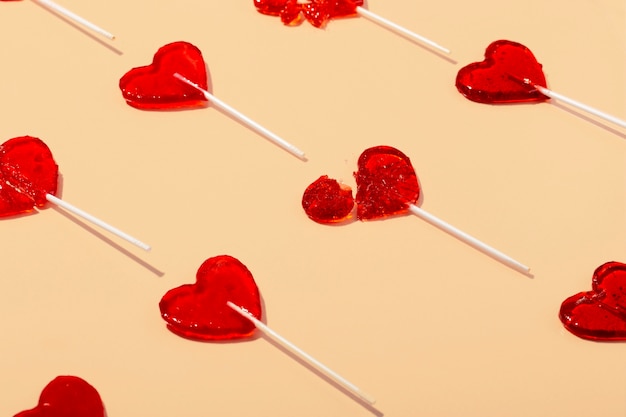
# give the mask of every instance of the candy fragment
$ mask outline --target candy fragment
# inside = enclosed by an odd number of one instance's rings
[[[352,191],[348,186],[340,184],[336,180],[332,179],[325,175],[323,175],[307,187],[303,195],[302,202],[302,206],[309,218],[319,223],[326,224],[341,222],[347,219],[353,211],[354,203],[354,199],[352,195]]]
[[[612,261],[599,266],[593,273],[591,291],[581,292],[568,298],[562,303],[559,314],[560,319],[567,330],[581,338],[598,341],[626,341],[626,264]]]
[[[420,189],[417,177],[409,158],[402,152],[390,146],[377,146],[365,150],[358,159],[358,171],[354,173],[357,185],[356,201],[357,209],[357,219],[362,220],[367,220],[383,218],[394,215],[407,213],[410,205],[415,204],[419,197]]]
[[[201,107],[206,106],[208,101],[204,94],[196,89],[174,78],[174,74],[178,73],[205,90],[209,90],[207,68],[201,52],[197,47],[187,42],[177,41],[166,45],[158,49],[151,64],[129,70],[119,81],[119,87],[128,104],[139,109],[150,110],[166,110]]]
[[[470,100],[477,102],[489,104],[498,104],[532,102],[541,102],[550,99],[537,90],[534,85],[546,87],[546,81],[542,70],[542,66],[527,47],[519,43],[506,40],[499,40],[490,44],[486,49],[484,61],[472,63],[460,69],[456,78],[456,86],[460,93]]]
[[[57,191],[58,179],[58,167],[48,146],[38,138],[27,136],[12,138],[0,145],[0,217],[15,215],[32,211],[34,207],[42,207],[47,203],[46,194],[54,195]]]
[[[220,255],[206,260],[197,271],[195,284],[186,284],[168,291],[162,298],[159,304],[162,317],[168,324],[168,328],[176,334],[189,339],[210,341],[239,339],[249,337],[255,330],[254,324],[234,311],[227,305],[229,301],[244,308],[257,319],[261,319],[262,311],[259,290],[250,271],[236,258],[226,255]]]
[[[100,396],[96,389],[84,380],[75,376],[58,376],[47,385],[41,392],[38,404],[35,408],[18,413],[13,417],[105,417],[105,409]]]

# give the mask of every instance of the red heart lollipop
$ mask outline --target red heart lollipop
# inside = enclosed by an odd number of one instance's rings
[[[535,85],[546,87],[546,82],[542,67],[528,48],[518,43],[505,40],[499,40],[490,44],[486,49],[484,61],[470,64],[464,67],[458,72],[456,80],[456,88],[467,98],[476,102],[491,104],[530,102],[540,102],[550,99],[532,86]]]
[[[325,224],[341,222],[347,219],[352,212],[354,205],[354,200],[352,195],[352,191],[348,186],[340,184],[335,180],[323,175],[307,187],[303,195],[302,201],[302,205],[309,218],[319,223]]]
[[[54,195],[57,191],[58,177],[58,167],[53,158],[51,151],[44,142],[37,138],[26,136],[11,139],[0,145],[0,216],[9,216],[32,211],[34,207],[42,207],[47,203],[46,194]]]
[[[597,341],[626,341],[626,264],[615,262],[607,262],[596,269],[593,274],[592,281],[592,291],[578,293],[566,299],[561,305],[559,317],[568,331],[582,338]]]
[[[280,16],[282,22],[287,25],[299,24],[301,15],[314,26],[319,28],[324,26],[329,19],[336,18],[354,16],[357,12],[357,7],[363,6],[363,0],[311,0],[305,3],[295,0],[254,0],[254,4],[257,10],[263,14],[275,16]]]
[[[105,417],[105,410],[100,396],[95,388],[82,379],[74,376],[58,376],[53,380],[42,390],[37,407],[30,410],[22,411],[13,417]]]
[[[128,104],[139,109],[150,110],[166,110],[187,108],[202,107],[207,104],[207,99],[203,93],[173,77],[175,73],[180,74],[204,90],[208,90],[208,82],[206,65],[200,50],[190,43],[180,41],[164,45],[155,54],[151,65],[131,69],[119,80],[119,86]]]
[[[355,174],[357,185],[356,201],[357,207],[357,219],[362,220],[370,220],[408,212],[409,206],[416,203],[420,193],[420,189],[415,171],[408,157],[400,151],[392,147],[386,146],[377,146],[365,150],[358,159],[358,170]]]
[[[162,298],[159,305],[162,316],[168,324],[168,329],[181,336],[196,340],[229,340],[248,337],[252,334],[255,328],[254,324],[234,311],[227,305],[228,301],[244,307],[249,313],[260,320],[262,313],[259,291],[251,273],[239,260],[227,255],[221,255],[206,260],[197,271],[195,284],[186,284],[168,291]]]

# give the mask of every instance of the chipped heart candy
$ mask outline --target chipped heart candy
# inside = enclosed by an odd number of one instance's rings
[[[229,301],[248,310],[253,316],[260,320],[262,312],[259,290],[249,270],[236,258],[226,255],[220,255],[206,260],[199,268],[196,275],[196,284],[186,284],[168,291],[161,299],[159,306],[163,318],[168,324],[168,328],[173,332],[183,337],[195,340],[228,340],[244,338],[250,336],[255,330],[254,324],[230,308],[226,303]]]
[[[365,150],[358,159],[358,171],[354,174],[357,185],[356,201],[357,207],[357,219],[362,220],[367,220],[383,218],[394,215],[407,213],[409,205],[416,203],[419,197],[420,189],[417,177],[409,158],[402,152],[392,147],[386,146],[377,146]]]
[[[58,376],[47,385],[41,392],[38,404],[35,408],[18,413],[13,417],[105,417],[105,410],[100,396],[96,389],[81,378],[74,376]]]
[[[206,64],[199,49],[190,43],[180,41],[168,44],[158,49],[150,65],[134,68],[127,72],[119,81],[119,87],[128,104],[139,109],[150,110],[168,110],[201,107],[206,106],[208,101],[203,93],[175,78],[173,73],[178,73],[205,90],[209,90]]]
[[[34,207],[41,207],[47,203],[46,194],[56,195],[58,181],[58,167],[48,146],[38,138],[27,136],[12,138],[0,145],[0,216],[10,216],[32,211]]]
[[[325,175],[323,175],[307,187],[303,195],[302,202],[302,206],[309,218],[319,223],[324,224],[336,223],[346,220],[353,211],[354,201],[350,187],[341,184],[337,181]]]
[[[324,26],[330,19],[353,16],[357,13],[357,7],[363,6],[363,0],[312,0],[308,1],[294,0],[254,0],[254,4],[258,12],[268,15],[279,16],[285,25],[294,25],[300,23],[302,16],[314,26],[320,28]]]
[[[490,44],[486,49],[484,61],[470,64],[460,69],[456,78],[456,86],[460,93],[470,100],[477,102],[491,104],[498,104],[532,102],[541,102],[550,99],[531,86],[532,84],[546,87],[546,81],[540,64],[529,49],[523,45],[515,42],[504,40],[499,40]]]
[[[559,317],[566,329],[577,336],[586,339],[598,341],[626,341],[626,264],[617,262],[607,262],[596,269],[593,274],[591,291],[581,292],[566,299],[561,305]]]

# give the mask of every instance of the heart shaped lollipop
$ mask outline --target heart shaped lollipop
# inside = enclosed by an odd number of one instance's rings
[[[383,218],[394,215],[407,213],[411,204],[415,204],[419,197],[420,189],[417,177],[409,158],[399,150],[389,146],[377,146],[365,150],[358,159],[358,171],[354,173],[357,185],[356,201],[357,207],[357,218],[361,220],[367,220]]]
[[[357,184],[357,191],[355,200],[357,207],[357,219],[362,220],[380,219],[410,212],[453,236],[516,270],[528,274],[529,268],[509,256],[445,222],[416,205],[421,191],[415,171],[408,157],[398,149],[388,146],[377,146],[365,150],[360,156],[358,162],[358,171],[354,173]],[[340,185],[326,176],[322,176],[305,190],[301,204],[309,217],[319,223],[335,223],[347,219],[346,210],[351,198],[351,192],[341,191]]]
[[[150,65],[134,68],[128,71],[119,81],[119,87],[128,104],[139,109],[154,110],[165,110],[202,107],[206,105],[208,100],[200,91],[174,78],[173,74],[178,73],[195,83],[201,88],[208,90],[208,82],[206,65],[201,52],[197,47],[187,42],[180,41],[167,44],[157,50]]]
[[[535,85],[546,87],[546,81],[542,70],[542,66],[536,59],[530,50],[522,44],[506,40],[499,40],[490,44],[485,51],[485,60],[467,65],[459,70],[456,79],[456,88],[468,99],[476,102],[492,104],[531,102],[540,102],[550,99],[532,86]]]
[[[47,385],[41,392],[38,404],[35,408],[18,413],[13,417],[105,417],[105,410],[100,396],[95,388],[81,378],[74,376],[58,376]]]
[[[204,107],[209,102],[215,107],[300,159],[306,160],[304,152],[219,99],[209,92],[206,64],[199,49],[190,43],[181,41],[171,43],[161,47],[155,54],[151,65],[131,69],[120,79],[119,84],[123,96],[129,105],[144,110],[167,110]]]
[[[353,211],[354,201],[350,187],[342,184],[326,175],[323,175],[307,187],[303,195],[302,202],[302,206],[309,218],[319,223],[326,224],[341,222],[347,219]]]
[[[607,262],[596,269],[593,274],[591,291],[581,292],[566,299],[561,305],[559,317],[566,329],[577,336],[586,339],[598,341],[626,341],[626,264],[617,262]]]
[[[48,146],[40,139],[28,136],[12,138],[0,145],[0,216],[9,216],[32,211],[34,207],[43,207],[47,201],[46,194],[56,195],[58,180],[58,167]]]
[[[259,291],[251,273],[240,261],[233,257],[224,255],[208,258],[197,271],[195,284],[186,284],[168,291],[162,298],[159,305],[162,317],[168,324],[168,328],[175,333],[186,338],[197,340],[229,340],[249,337],[256,327],[252,323],[239,315],[226,305],[228,301],[244,307],[259,320],[262,314],[261,304]]]
[[[227,255],[221,255],[206,260],[198,270],[195,284],[186,284],[168,291],[162,298],[159,306],[162,316],[166,321],[170,330],[180,336],[194,340],[211,341],[234,340],[248,337],[257,329],[288,351],[359,397],[372,404],[375,400],[355,386],[271,329],[260,320],[262,313],[259,291],[249,270],[237,259]]]

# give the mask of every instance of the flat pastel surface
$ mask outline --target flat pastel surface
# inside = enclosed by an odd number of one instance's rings
[[[1,140],[26,135],[42,138],[52,150],[62,177],[59,196],[153,246],[148,254],[53,207],[32,215],[0,220],[0,306],[2,345],[0,360],[0,416],[11,416],[34,406],[43,387],[57,375],[77,375],[98,389],[110,417],[199,417],[214,416],[331,417],[406,416],[619,417],[626,415],[626,344],[585,342],[566,331],[557,317],[561,301],[578,292],[590,290],[593,269],[610,260],[626,262],[626,131],[555,102],[494,107],[469,101],[454,88],[456,73],[463,65],[482,60],[485,49],[493,40],[506,39],[527,45],[544,67],[548,88],[626,119],[626,5],[620,0],[503,3],[495,0],[453,3],[400,0],[371,0],[367,8],[452,49],[445,57],[361,18],[333,20],[322,31],[309,24],[285,28],[276,17],[258,14],[251,1],[58,1],[65,7],[116,34],[112,43],[87,33],[29,1],[0,3],[0,88]],[[236,257],[252,271],[262,296],[267,325],[378,399],[374,408],[363,406],[262,337],[235,343],[197,343],[172,335],[159,315],[158,302],[168,289],[192,282],[202,261],[222,253]],[[301,207],[302,192],[323,173],[356,188],[352,174],[361,151],[377,144],[397,147],[411,159],[422,188],[420,207],[532,267],[533,278],[521,275],[414,216],[332,227],[311,222]],[[212,107],[178,112],[141,111],[127,105],[118,88],[119,78],[131,68],[149,64],[158,47],[182,39],[200,48],[208,64],[214,95],[307,152],[304,163]]]

